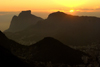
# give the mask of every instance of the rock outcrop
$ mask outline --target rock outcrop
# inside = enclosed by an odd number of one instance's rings
[[[34,15],[32,15],[30,10],[26,11],[22,11],[18,16],[14,15],[16,16],[13,16],[9,29],[8,29],[4,32],[14,32],[21,31],[32,25],[35,25],[38,21],[43,20],[43,19]]]

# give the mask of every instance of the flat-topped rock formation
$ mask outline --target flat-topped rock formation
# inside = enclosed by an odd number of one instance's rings
[[[30,10],[26,11],[22,11],[17,17],[16,15],[14,16],[13,17],[11,21],[11,23],[9,29],[8,29],[4,32],[15,32],[23,30],[32,25],[35,25],[38,21],[43,20],[43,19],[34,15],[32,15]]]

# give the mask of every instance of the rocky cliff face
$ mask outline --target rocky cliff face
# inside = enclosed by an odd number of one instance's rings
[[[34,15],[32,15],[30,10],[28,11],[22,11],[18,16],[14,15],[16,16],[13,16],[9,29],[4,32],[15,32],[23,30],[28,27],[37,23],[38,21],[43,20],[43,19]]]

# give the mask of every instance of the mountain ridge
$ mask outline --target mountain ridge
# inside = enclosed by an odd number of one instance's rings
[[[45,37],[45,38],[36,43],[29,46],[25,46],[17,43],[12,40],[6,39],[8,40],[5,40],[1,39],[2,42],[0,42],[0,46],[2,46],[6,48],[11,51],[14,55],[22,59],[27,61],[29,63],[34,65],[34,62],[44,62],[46,63],[51,61],[51,62],[55,64],[60,63],[68,64],[69,65],[73,65],[84,64],[83,60],[82,59],[82,58],[84,55],[88,57],[89,55],[83,52],[72,48],[66,45],[65,45],[59,41],[54,38],[50,37]]]
[[[10,42],[12,41],[8,39],[5,35],[6,34],[3,34],[0,30],[0,66],[3,67],[1,66],[6,67],[8,64],[8,66],[13,67],[18,67],[23,66],[21,67],[25,66],[23,67],[29,67],[31,66],[27,63],[23,61],[21,61],[23,60],[19,58],[12,53],[11,48],[12,47],[14,47],[11,45],[17,46],[15,44],[17,43],[11,43],[14,41]]]
[[[26,10],[28,11],[22,11],[17,17],[16,15],[14,16],[13,17],[11,21],[11,23],[8,29],[3,32],[17,32],[23,30],[32,25],[35,25],[38,21],[43,20],[43,19],[34,15],[32,15],[30,10]]]
[[[76,45],[85,45],[92,44],[94,42],[98,43],[100,39],[100,35],[98,34],[100,34],[99,29],[100,31],[100,18],[95,17],[81,16],[75,16],[63,13],[64,12],[56,12],[49,14],[48,18],[37,22],[35,25],[31,25],[31,26],[19,32],[14,33],[10,33],[10,34],[6,32],[5,33],[8,37],[20,43],[24,44],[27,43],[25,44],[29,43],[27,44],[31,43],[35,43],[44,38],[45,37],[52,37],[57,39],[65,44]]]

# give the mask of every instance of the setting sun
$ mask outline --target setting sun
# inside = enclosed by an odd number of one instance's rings
[[[72,13],[75,11],[73,10],[68,11]]]

